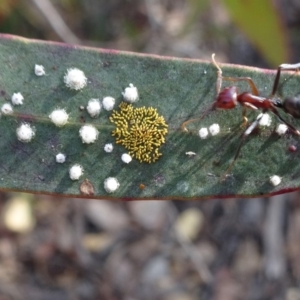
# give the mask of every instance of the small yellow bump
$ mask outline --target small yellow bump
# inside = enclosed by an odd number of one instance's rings
[[[114,110],[109,120],[116,125],[116,129],[112,132],[112,136],[116,136],[116,143],[121,144],[128,150],[130,155],[141,162],[153,163],[163,154],[159,152],[159,148],[165,141],[165,136],[168,131],[168,125],[166,124],[163,116],[159,116],[156,109],[152,107],[147,107],[135,108],[130,104],[123,102],[119,105],[119,111]]]

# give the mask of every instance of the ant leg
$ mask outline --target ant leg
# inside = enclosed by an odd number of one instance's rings
[[[215,107],[214,108],[214,103],[213,105],[203,112],[201,116],[200,117],[188,120],[182,123],[181,128],[182,131],[187,132],[188,132],[187,128],[186,127],[188,124],[193,122],[198,121],[204,118],[209,112],[213,111]]]
[[[242,105],[242,111],[243,121],[244,119],[242,126],[243,127],[245,127],[248,123],[248,118],[246,116],[246,109],[249,108],[253,110],[257,110],[257,107],[251,104],[252,103],[244,102]]]
[[[250,77],[223,77],[223,80],[228,81],[234,82],[241,81],[247,81],[247,82],[249,85],[251,89],[253,95],[258,96],[259,96],[259,93],[257,88],[253,81]]]
[[[224,175],[222,176],[221,181],[223,181],[225,180],[228,173],[229,173],[233,166],[239,155],[243,144],[247,136],[249,136],[258,125],[263,116],[265,112],[264,110],[263,112],[258,119],[256,119],[244,132],[241,137],[241,140],[233,160],[227,169]],[[294,127],[282,118],[276,109],[275,108],[271,110],[281,121],[287,125],[289,129],[295,133],[296,135],[300,136],[300,132]]]
[[[216,91],[217,95],[219,94],[221,89],[223,76],[222,75],[222,70],[219,66],[215,60],[215,53],[213,53],[212,56],[212,62],[217,69],[217,76],[216,87]]]
[[[242,107],[242,111],[243,123],[241,125],[242,128],[247,126],[248,122],[248,118],[246,116],[247,106],[243,105]]]
[[[243,120],[242,127],[246,126],[248,123],[248,118],[246,116],[246,106],[243,105],[242,108],[242,112]]]
[[[287,125],[289,129],[297,135],[300,136],[300,132],[293,126],[282,118],[278,111],[273,107],[271,111],[285,124]]]
[[[247,136],[249,136],[256,127],[258,126],[259,122],[263,116],[264,113],[262,113],[260,117],[255,120],[243,133],[241,136],[241,140],[233,160],[227,169],[224,175],[222,176],[221,181],[224,181],[226,178],[228,173],[229,173],[233,166],[239,155],[243,144]]]
[[[240,81],[247,81],[251,89],[252,93],[253,94],[257,96],[259,95],[258,89],[257,88],[253,81],[250,77],[223,77],[222,75],[222,71],[220,67],[215,60],[215,54],[212,54],[212,62],[217,69],[217,76],[218,74],[216,85],[217,94],[219,94],[221,88],[222,82],[222,80],[227,81],[235,82]]]
[[[276,93],[278,87],[279,81],[281,75],[281,71],[284,70],[294,70],[298,71],[300,68],[300,63],[295,63],[297,64],[283,64],[279,65],[274,82],[272,92],[270,96],[270,98],[273,98]]]

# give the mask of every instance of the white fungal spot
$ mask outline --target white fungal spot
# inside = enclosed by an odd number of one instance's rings
[[[281,182],[281,177],[277,176],[278,175],[274,175],[270,177],[270,183],[274,186],[276,186],[280,184]]]
[[[13,113],[13,109],[10,103],[6,103],[4,104],[3,104],[1,108],[1,112],[5,115],[8,115]]]
[[[122,154],[121,158],[123,162],[127,164],[131,162],[132,160],[132,158],[129,154],[125,153],[123,154]]]
[[[289,127],[285,124],[279,124],[276,129],[277,134],[279,135],[283,135],[287,132],[288,128]]]
[[[262,118],[259,121],[259,125],[262,126],[263,126],[267,127],[271,125],[271,122],[272,120],[269,114],[267,113],[263,113],[265,114],[259,114],[257,118],[257,119]]]
[[[212,136],[214,136],[218,134],[219,134],[220,130],[220,128],[219,124],[215,124],[217,123],[213,124],[209,127],[209,132],[210,132]]]
[[[49,117],[54,124],[59,127],[63,126],[67,123],[68,119],[69,116],[65,110],[66,109],[59,109],[59,108],[55,110],[49,115]]]
[[[102,102],[103,104],[104,109],[108,111],[111,111],[113,108],[115,104],[115,99],[113,97],[107,96],[108,97],[104,97]]]
[[[31,141],[35,135],[35,130],[27,123],[22,123],[16,130],[16,132],[18,140],[22,142],[27,143]]]
[[[81,138],[83,143],[87,143],[88,144],[93,143],[97,140],[99,133],[97,129],[92,125],[85,125],[81,127],[79,131],[79,134]]]
[[[24,98],[22,94],[20,93],[14,93],[11,98],[12,104],[15,105],[22,105],[23,103]]]
[[[186,155],[190,157],[192,157],[196,155],[196,153],[192,151],[189,151],[185,152]]]
[[[46,75],[45,74],[44,66],[35,64],[35,68],[34,69],[35,75],[40,76]]]
[[[115,191],[119,188],[119,183],[117,179],[113,177],[109,177],[105,179],[104,184],[104,189],[109,193],[111,193]]]
[[[69,175],[71,180],[78,180],[83,174],[83,169],[81,165],[77,164],[73,165],[69,170]]]
[[[72,69],[68,69],[67,72],[64,77],[64,81],[67,87],[74,90],[79,90],[85,87],[87,83],[87,79],[83,71],[80,70],[76,68],[70,68]]]
[[[136,87],[131,83],[130,82],[129,87],[126,87],[124,92],[122,92],[122,93],[124,100],[130,103],[134,103],[134,102],[138,101],[138,91]]]
[[[111,143],[107,143],[106,145],[105,143],[104,150],[105,152],[110,153],[113,151],[113,145]]]
[[[62,153],[58,153],[56,156],[56,162],[59,163],[64,163],[66,159],[66,155]]]
[[[208,129],[206,128],[201,128],[199,131],[199,135],[201,139],[206,139],[208,135]]]
[[[94,118],[99,116],[101,109],[101,104],[99,100],[100,99],[90,99],[88,102],[88,104],[86,108],[91,117],[93,117]]]

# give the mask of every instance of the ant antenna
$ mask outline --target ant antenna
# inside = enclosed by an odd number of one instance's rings
[[[221,69],[215,60],[215,53],[213,53],[212,56],[212,62],[217,69],[217,75],[216,86],[216,90],[217,94],[219,94],[221,89],[222,83],[222,71]]]
[[[218,74],[219,72],[221,76],[222,73],[222,70],[221,69],[215,60],[215,53],[213,53],[211,57],[212,57],[212,61],[215,66],[218,70]]]

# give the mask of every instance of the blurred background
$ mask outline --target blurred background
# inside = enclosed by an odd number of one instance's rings
[[[239,199],[196,201],[147,201],[127,203],[120,202],[57,198],[49,196],[9,193],[0,193],[0,299],[62,299],[187,300],[210,299],[223,300],[300,299],[300,205],[299,192],[266,199]],[[32,38],[146,53],[191,58],[210,59],[212,53],[216,53],[219,61],[269,68],[275,68],[282,63],[300,62],[300,2],[296,0],[259,1],[229,0],[109,0],[0,0],[0,32]]]

